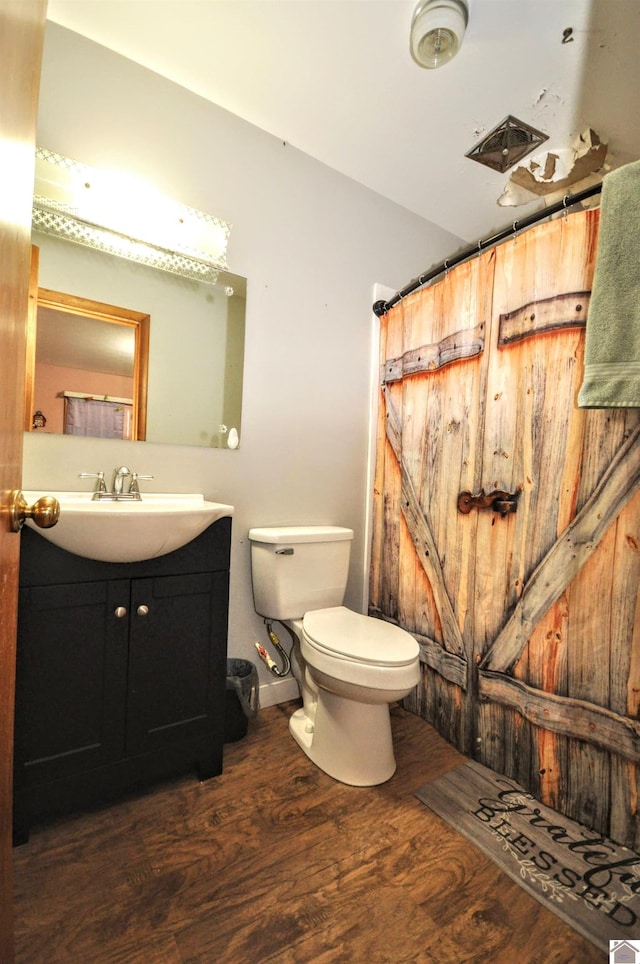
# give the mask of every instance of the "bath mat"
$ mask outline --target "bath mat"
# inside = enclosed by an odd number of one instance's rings
[[[515,782],[470,760],[449,773],[426,784],[415,793],[418,799],[479,848],[513,880],[587,939],[608,954],[610,940],[640,940],[640,855],[607,839],[541,804]]]

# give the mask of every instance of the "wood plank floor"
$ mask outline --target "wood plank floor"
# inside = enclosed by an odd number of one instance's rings
[[[507,878],[493,864],[412,795],[419,785],[460,763],[462,758],[422,720],[396,706],[392,712],[398,771],[388,783],[376,788],[350,788],[333,781],[310,763],[288,734],[287,719],[295,706],[288,704],[263,709],[244,740],[226,746],[224,775],[201,784],[193,777],[180,778],[108,807],[33,828],[29,843],[15,850],[16,964],[267,964],[334,964],[378,964],[478,962],[497,964],[602,964],[604,955]]]

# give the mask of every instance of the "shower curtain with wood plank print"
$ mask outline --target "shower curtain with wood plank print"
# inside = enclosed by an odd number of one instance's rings
[[[446,273],[439,282],[406,298],[381,318],[380,395],[369,611],[405,627],[420,643],[422,679],[405,705],[431,723],[461,751],[524,785],[538,800],[628,846],[640,847],[637,798],[640,751],[640,607],[637,602],[640,568],[640,420],[637,409],[581,410],[575,404],[582,379],[584,338],[596,250],[599,212],[595,210],[566,215],[538,226]]]

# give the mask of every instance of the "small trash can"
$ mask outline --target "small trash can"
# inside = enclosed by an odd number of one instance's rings
[[[259,709],[259,680],[257,668],[252,662],[244,659],[231,658],[227,659],[225,705],[224,743],[234,742],[241,739],[247,734],[248,726],[248,719],[257,716]]]

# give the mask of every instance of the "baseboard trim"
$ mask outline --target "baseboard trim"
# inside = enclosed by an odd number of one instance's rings
[[[280,703],[299,698],[299,690],[298,683],[293,677],[289,676],[266,684],[261,684],[259,693],[260,701],[260,706],[265,708]]]

